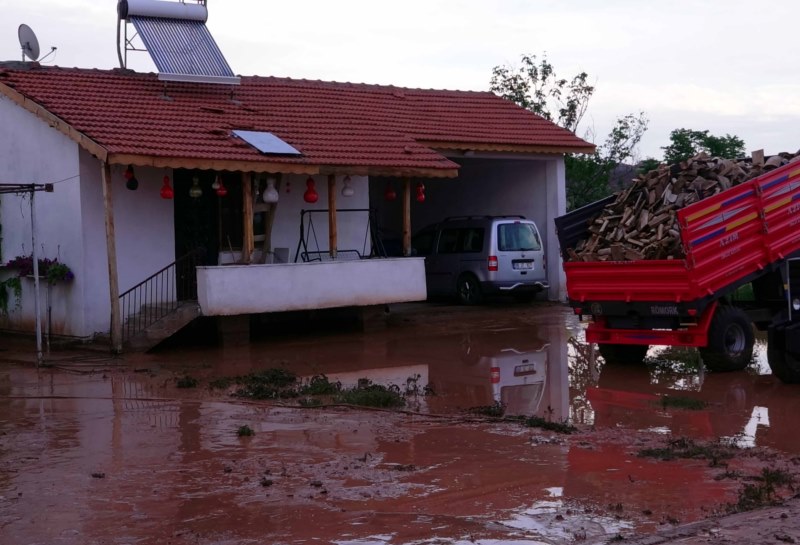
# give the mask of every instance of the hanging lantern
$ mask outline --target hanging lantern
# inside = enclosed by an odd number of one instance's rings
[[[267,179],[267,186],[263,194],[263,202],[268,203],[277,203],[279,199],[279,194],[275,186],[276,181],[275,178],[269,177]]]
[[[394,189],[391,183],[388,183],[385,190],[384,197],[386,201],[392,201],[396,200],[397,196],[397,194]]]
[[[169,176],[165,175],[163,179],[163,185],[160,191],[160,195],[162,199],[168,200],[174,198],[174,192],[170,185],[170,181]]]
[[[138,180],[136,179],[132,165],[129,165],[125,171],[124,176],[126,180],[126,188],[132,191],[138,190]]]
[[[348,174],[343,180],[343,188],[340,194],[344,197],[352,197],[354,194],[354,190],[351,185],[351,179]]]
[[[199,179],[196,175],[192,179],[192,186],[189,191],[189,196],[196,199],[202,197],[203,193],[202,189],[199,184]]]
[[[289,181],[286,181],[285,186],[285,191],[287,194],[291,192],[291,185]]]
[[[416,200],[421,203],[425,201],[426,197],[425,196],[424,189],[425,191],[425,187],[421,182],[417,184],[416,189]]]
[[[218,174],[215,178],[215,179],[211,186],[214,191],[217,191],[222,185],[222,181],[220,175]]]
[[[220,177],[216,177],[218,178],[215,181],[216,185],[217,183],[217,188],[215,190],[218,197],[224,197],[227,195],[228,191],[227,189],[224,185]]]
[[[313,178],[309,176],[309,177],[306,181],[307,189],[304,193],[304,198],[305,202],[310,203],[316,203],[318,200],[318,194],[315,188],[315,182]]]

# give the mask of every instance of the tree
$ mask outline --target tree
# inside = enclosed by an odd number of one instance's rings
[[[635,149],[647,128],[648,120],[643,111],[636,114],[628,114],[618,119],[603,144],[597,146],[595,153],[591,155],[569,155],[565,157],[565,167],[567,182],[567,209],[572,210],[608,196],[612,191],[610,183],[618,174],[617,169],[634,159]]]
[[[721,137],[709,134],[708,130],[700,131],[682,128],[673,130],[670,134],[670,144],[662,148],[664,152],[664,161],[670,164],[681,162],[701,152],[705,152],[712,156],[733,159],[745,154],[745,142],[736,136],[727,134]]]
[[[541,116],[574,133],[586,112],[589,100],[596,89],[587,83],[588,76],[586,72],[579,73],[570,80],[558,78],[545,53],[539,61],[535,55],[523,55],[521,59],[522,66],[516,69],[506,66],[498,66],[494,67],[490,85],[493,92]]]
[[[522,66],[516,69],[506,66],[495,66],[490,84],[493,92],[575,133],[588,108],[589,101],[595,90],[594,86],[588,84],[588,73],[581,72],[570,79],[558,78],[553,67],[544,54],[540,60],[534,55],[524,55],[521,59]],[[644,113],[624,115],[618,119],[603,144],[597,147],[595,153],[590,155],[566,155],[565,160],[567,191],[567,208],[571,210],[604,197],[611,193],[609,183],[615,170],[626,161],[635,159],[635,149],[647,128],[648,120]]]

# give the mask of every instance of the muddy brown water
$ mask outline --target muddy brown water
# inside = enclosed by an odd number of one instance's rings
[[[388,328],[373,333],[300,331],[233,346],[181,346],[119,360],[79,353],[57,353],[46,370],[12,362],[0,366],[0,544],[154,543],[193,544],[286,543],[391,544],[410,543],[487,544],[605,542],[615,536],[631,536],[721,513],[735,500],[743,482],[723,474],[753,475],[765,466],[791,468],[800,449],[792,418],[800,402],[797,386],[783,385],[769,374],[761,343],[747,372],[715,374],[697,370],[691,354],[650,353],[650,366],[608,367],[583,340],[583,326],[563,305],[492,305],[475,309],[435,305],[407,305],[394,308]],[[348,387],[366,379],[406,391],[405,411],[389,411],[341,407],[299,408],[292,399],[281,403],[245,401],[208,388],[210,380],[272,367],[287,368],[305,378],[321,374]],[[726,468],[710,467],[707,460],[658,461],[636,455],[642,447],[663,444],[670,437],[688,437],[700,441],[724,440],[742,449]],[[576,424],[579,433],[565,435],[469,414],[465,410],[500,403],[508,413]],[[664,395],[705,401],[701,410],[666,409],[658,403]],[[188,374],[200,380],[197,389],[176,389],[175,379]],[[236,430],[246,424],[256,432],[252,437],[238,437]],[[19,342],[7,354],[10,361],[20,353]]]

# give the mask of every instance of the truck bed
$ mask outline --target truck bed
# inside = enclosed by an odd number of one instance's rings
[[[752,280],[800,250],[800,161],[776,169],[759,177],[697,202],[678,211],[680,235],[686,258],[665,260],[570,262],[564,262],[568,296],[573,307],[581,307],[597,303],[601,309],[611,303],[634,304],[660,313],[659,303],[679,304],[682,315],[690,309],[700,310],[709,302]],[[606,199],[555,219],[563,254],[588,234],[590,223],[610,201]]]

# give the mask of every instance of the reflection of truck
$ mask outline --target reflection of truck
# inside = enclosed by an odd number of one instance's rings
[[[681,209],[677,213],[685,258],[669,260],[566,262],[566,251],[588,235],[589,222],[600,213],[611,198],[594,203],[555,219],[563,255],[569,301],[577,315],[592,315],[593,321],[587,330],[587,341],[599,343],[601,354],[609,361],[642,361],[649,345],[697,346],[700,350],[705,364],[712,370],[735,370],[744,368],[750,362],[754,341],[751,324],[769,332],[768,358],[773,373],[786,382],[800,382],[800,335],[792,333],[800,330],[800,163],[794,162]],[[739,297],[746,285],[751,285],[753,296],[744,300]]]

